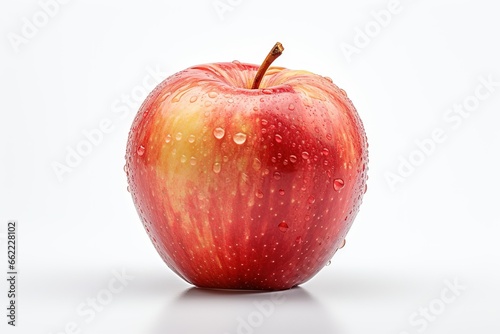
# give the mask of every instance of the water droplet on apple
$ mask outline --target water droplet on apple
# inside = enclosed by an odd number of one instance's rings
[[[222,139],[223,138],[225,134],[225,130],[223,128],[219,127],[218,127],[214,129],[213,133],[215,137],[215,138],[220,139]]]
[[[329,151],[328,148],[323,148],[322,152],[320,153],[324,156],[328,156],[329,155]]]
[[[278,226],[279,230],[284,233],[285,232],[287,231],[289,227],[288,224],[283,221],[284,222],[279,223]]]
[[[195,139],[195,136],[194,135],[190,135],[188,138],[188,142],[190,143],[194,143]]]
[[[277,134],[275,136],[275,140],[277,143],[281,143],[283,139],[281,135]]]
[[[281,173],[277,171],[275,172],[274,172],[273,176],[275,180],[280,180],[281,178]]]
[[[261,190],[257,190],[255,193],[255,196],[258,198],[263,198],[263,196],[264,196],[262,191]]]
[[[241,145],[246,142],[247,136],[247,135],[243,133],[237,133],[233,136],[233,140],[236,144]]]
[[[187,161],[187,157],[184,155],[182,155],[180,159],[181,163],[185,163]]]
[[[324,80],[325,79],[331,83],[333,83],[333,81],[330,77],[324,76]]]
[[[192,166],[196,165],[196,161],[197,162],[195,157],[191,157],[190,159],[190,163]]]
[[[343,180],[339,178],[334,180],[333,185],[335,191],[340,191],[344,186],[345,185]]]
[[[347,96],[347,95],[345,91],[346,90],[340,89],[340,91],[343,96]]]
[[[297,236],[295,240],[295,241],[297,244],[301,244],[302,243],[302,239],[301,236]]]
[[[186,91],[184,90],[179,92],[172,98],[172,102],[176,103],[180,101],[182,97],[186,94]]]
[[[210,107],[212,104],[212,102],[210,101],[205,101],[204,104],[205,107]]]
[[[261,91],[265,94],[272,94],[272,90],[268,89],[264,89]]]
[[[290,155],[289,160],[291,161],[289,162],[295,163],[297,161],[297,157],[294,155]]]
[[[295,108],[295,106],[292,102],[290,105],[289,103],[288,109],[290,110],[294,110]]]
[[[309,153],[305,151],[303,152],[302,153],[302,157],[303,159],[308,160],[309,158]]]
[[[190,101],[191,103],[195,103],[193,102],[197,101],[197,96],[193,95],[195,96],[191,96]]]
[[[345,245],[346,243],[346,239],[344,239],[342,243],[338,249],[342,249]]]
[[[282,189],[279,189],[279,194],[283,196],[285,193],[286,192]]]
[[[232,62],[233,64],[237,64],[237,65],[241,64],[241,62],[237,60],[233,60]]]
[[[262,119],[261,122],[262,125],[265,126],[269,123],[268,122],[266,119]]]
[[[315,201],[315,200],[314,196],[310,195],[312,196],[309,196],[308,201],[309,204],[313,204]]]
[[[330,266],[331,264],[331,260],[329,260],[326,265],[326,266]]]
[[[159,101],[159,103],[165,102],[163,101],[172,94],[171,93],[171,92],[168,92],[162,96]]]
[[[130,192],[130,188],[131,187],[127,186],[127,192],[131,193]]]
[[[211,98],[215,98],[219,95],[217,94],[219,93],[212,91],[208,93],[208,96]]]
[[[260,160],[258,158],[254,158],[252,165],[253,169],[257,171],[260,170],[261,166],[262,165]]]
[[[145,147],[141,145],[137,148],[137,153],[140,157],[141,156],[143,155],[145,151]]]
[[[233,103],[235,101],[231,98],[230,98],[226,101],[229,103]]]
[[[215,162],[213,166],[213,172],[216,173],[220,173],[221,169],[221,164],[217,162]]]
[[[170,143],[172,138],[170,134],[168,134],[165,139],[166,144],[167,143]]]
[[[326,137],[328,140],[332,140],[332,136],[329,132],[326,136]]]
[[[179,141],[182,139],[182,133],[180,132],[178,132],[175,137],[176,140]]]
[[[364,193],[368,192],[367,191],[367,184],[365,184],[364,189]]]

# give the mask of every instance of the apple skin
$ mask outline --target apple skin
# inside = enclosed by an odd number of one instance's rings
[[[325,266],[340,247],[357,213],[366,189],[368,152],[364,128],[355,108],[346,94],[329,79],[309,72],[273,67],[268,69],[259,89],[249,89],[258,69],[257,65],[233,62],[194,66],[167,78],[153,90],[142,105],[133,123],[128,139],[125,168],[133,200],[146,230],[164,262],[176,273],[188,282],[200,287],[234,289],[281,290],[291,288],[307,281]]]

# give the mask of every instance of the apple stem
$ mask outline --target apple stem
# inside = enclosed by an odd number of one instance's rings
[[[270,65],[281,55],[284,49],[284,48],[280,42],[277,42],[273,47],[259,68],[253,82],[251,89],[258,89],[263,78]]]

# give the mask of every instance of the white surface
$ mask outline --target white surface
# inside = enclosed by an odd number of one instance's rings
[[[400,1],[400,11],[349,62],[341,50],[342,43],[353,43],[357,29],[372,25],[371,11],[387,8],[390,1],[333,1],[281,2],[220,0],[233,6],[220,19],[211,0],[207,1],[69,1],[16,52],[8,38],[10,33],[21,34],[24,19],[39,15],[41,6],[35,1],[2,2],[0,13],[1,48],[0,103],[0,229],[4,234],[8,218],[19,220],[19,294],[18,327],[10,328],[2,311],[1,333],[64,333],[66,325],[74,322],[81,333],[393,333],[499,333],[500,266],[498,197],[500,87],[496,87],[462,123],[444,119],[448,109],[471,98],[484,77],[500,83],[499,4],[489,0]],[[209,292],[191,288],[172,273],[160,260],[142,228],[128,193],[123,168],[126,137],[138,103],[126,108],[124,94],[139,93],[144,79],[151,84],[150,72],[160,68],[163,77],[198,63],[235,60],[258,63],[277,39],[287,49],[276,65],[312,71],[330,77],[348,92],[363,119],[370,144],[370,179],[364,203],[347,239],[347,246],[334,257],[333,263],[301,288],[286,292],[279,303],[272,302],[273,294]],[[107,118],[113,127],[83,160],[60,183],[51,166],[54,161],[64,162],[68,147],[74,148],[86,139],[82,132],[97,128]],[[392,190],[384,176],[398,168],[399,158],[417,154],[415,141],[427,138],[439,127],[447,138],[405,179]],[[114,278],[113,270],[134,276],[121,291],[110,295],[104,290]],[[86,301],[100,296],[113,298],[91,319]],[[465,286],[456,296],[444,291],[448,281]],[[427,306],[440,313],[427,322],[420,314]],[[255,320],[259,327],[238,328],[240,319]],[[274,309],[266,316],[256,307],[255,300]],[[6,305],[6,281],[0,281],[1,304]],[[2,238],[0,263],[6,263],[5,242]]]

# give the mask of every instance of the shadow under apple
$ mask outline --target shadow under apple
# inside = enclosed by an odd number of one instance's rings
[[[157,322],[150,332],[155,334],[174,333],[232,334],[271,333],[335,333],[330,313],[303,288],[298,287],[290,290],[273,292],[222,290],[190,288],[181,293],[173,302],[169,302],[159,313]]]

